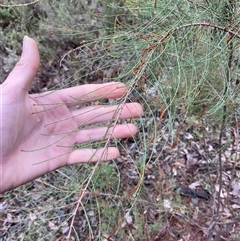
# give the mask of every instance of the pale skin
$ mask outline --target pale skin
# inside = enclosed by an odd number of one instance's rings
[[[107,125],[99,127],[98,123],[105,123],[111,120],[114,124],[116,119],[127,119],[136,118],[142,115],[142,107],[137,103],[132,103],[108,106],[94,105],[73,110],[72,108],[84,103],[101,99],[113,99],[121,97],[126,93],[127,89],[125,85],[121,83],[93,84],[79,86],[41,94],[29,94],[28,92],[39,67],[40,62],[38,48],[36,42],[32,39],[28,37],[24,37],[23,52],[19,61],[6,80],[0,86],[0,193],[6,192],[56,169],[67,165],[86,162],[108,161],[114,159],[119,156],[119,152],[117,148],[113,147],[94,149],[88,148],[73,150],[73,146],[77,143],[95,142],[102,139],[108,140],[111,138],[125,138],[133,136],[137,131],[136,127],[132,124],[117,124],[109,127]],[[86,124],[96,124],[96,126],[86,127]]]

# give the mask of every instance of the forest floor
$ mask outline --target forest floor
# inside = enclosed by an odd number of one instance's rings
[[[208,240],[219,241],[223,240],[234,241],[240,240],[240,181],[238,180],[240,171],[238,131],[227,130],[220,143],[227,143],[229,135],[235,135],[235,141],[230,143],[221,153],[221,170],[219,166],[219,138],[220,126],[210,124],[204,121],[196,119],[188,122],[176,119],[172,133],[168,133],[164,127],[169,119],[160,108],[155,113],[155,119],[158,123],[157,136],[163,136],[157,141],[148,130],[148,121],[144,115],[141,120],[135,120],[146,124],[144,130],[140,128],[138,133],[134,139],[123,140],[117,144],[121,153],[120,157],[109,163],[103,163],[100,167],[93,182],[93,187],[84,198],[74,217],[72,225],[73,213],[84,183],[93,165],[79,165],[63,168],[7,193],[0,197],[0,240],[66,240],[71,228],[70,240],[112,240],[125,241],[129,240],[144,241],[199,241]],[[104,82],[108,73],[104,72],[99,75],[95,72],[83,80],[74,81],[79,68],[67,62],[60,66],[60,62],[64,54],[78,46],[71,41],[56,41],[50,59],[45,56],[41,59],[41,66],[29,93],[39,93],[53,88],[57,85],[72,86],[82,84]],[[1,42],[0,52],[1,82],[5,79],[21,54],[21,41],[17,44],[15,49],[8,46],[6,42]],[[143,169],[135,164],[142,158],[138,151],[147,146]],[[143,134],[148,136],[150,141],[141,144]],[[51,41],[46,39],[48,46],[51,46]]]

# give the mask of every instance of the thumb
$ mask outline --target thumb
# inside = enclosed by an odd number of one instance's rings
[[[5,84],[9,85],[17,90],[21,91],[25,90],[27,92],[29,91],[31,84],[33,80],[36,75],[39,68],[40,60],[37,44],[33,39],[28,37],[29,36],[25,36],[23,40],[23,45],[21,58],[20,59],[5,81]]]

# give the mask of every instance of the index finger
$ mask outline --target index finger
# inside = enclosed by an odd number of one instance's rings
[[[122,83],[118,82],[109,82],[111,83],[99,84],[88,84],[69,88],[57,91],[56,94],[58,94],[61,99],[68,107],[72,107],[91,101],[103,99],[113,99],[118,98],[124,95],[127,89],[126,85]]]

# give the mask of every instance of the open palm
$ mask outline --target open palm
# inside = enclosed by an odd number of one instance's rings
[[[28,91],[39,67],[39,55],[36,42],[32,38],[24,37],[23,52],[20,60],[12,72],[1,86],[0,125],[0,173],[0,193],[4,192],[36,178],[46,173],[68,164],[72,164],[81,162],[109,160],[116,158],[119,154],[118,149],[114,147],[95,149],[87,148],[72,150],[75,143],[83,143],[111,138],[119,138],[130,137],[136,133],[136,128],[133,124],[115,125],[111,127],[97,125],[111,120],[138,117],[142,114],[142,109],[140,105],[136,103],[132,103],[123,105],[107,106],[93,105],[95,106],[86,106],[79,109],[72,108],[91,101],[101,99],[111,99],[121,97],[126,91],[125,85],[120,83],[111,83],[96,85],[84,85],[47,93],[30,95]]]

